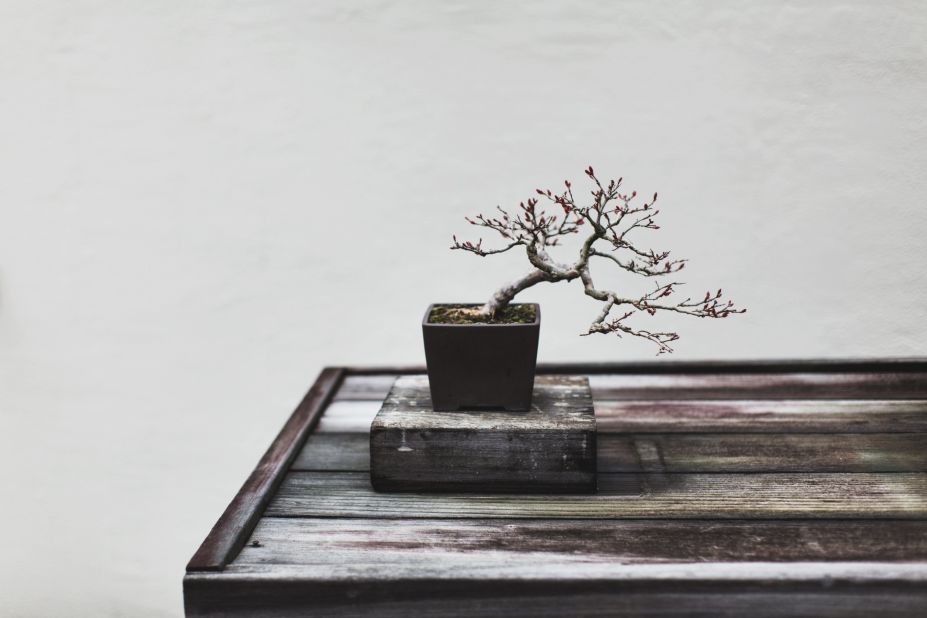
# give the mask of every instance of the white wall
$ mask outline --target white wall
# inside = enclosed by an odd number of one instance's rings
[[[927,134],[927,12],[919,2],[429,2],[262,1],[160,2],[6,0],[0,7],[0,436],[3,505],[0,615],[180,616],[182,568],[319,369],[327,363],[422,363],[419,323],[425,305],[434,300],[478,300],[526,267],[517,255],[487,261],[447,250],[451,233],[466,231],[460,217],[524,198],[537,186],[556,185],[590,164],[644,192],[660,191],[664,228],[650,240],[693,260],[685,272],[696,293],[721,285],[751,312],[726,322],[682,321],[676,358],[905,356],[925,354]],[[536,288],[523,296],[544,306],[541,360],[651,360],[654,350],[640,341],[577,337],[597,308],[572,284]]]

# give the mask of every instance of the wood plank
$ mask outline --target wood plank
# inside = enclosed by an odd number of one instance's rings
[[[599,471],[604,472],[915,472],[927,472],[927,434],[633,434],[629,435],[599,434]]]
[[[755,373],[651,375],[591,375],[590,380],[595,399],[640,400],[691,399],[927,399],[927,371],[902,373],[882,372],[852,373],[795,373],[777,374]]]
[[[347,375],[344,379],[334,398],[335,401],[363,400],[361,401],[374,400],[381,403],[386,396],[399,374],[389,373],[377,375]]]
[[[246,616],[252,618],[326,617],[343,618],[473,617],[548,618],[567,616],[572,618],[651,617],[741,618],[745,616],[776,618],[803,616],[821,618],[922,617],[927,609],[927,588],[915,567],[900,565],[886,567],[881,563],[857,565],[814,563],[809,570],[802,565],[771,565],[766,578],[759,581],[736,579],[736,572],[713,578],[711,564],[686,567],[692,574],[673,577],[645,576],[646,566],[618,566],[611,578],[561,579],[505,579],[493,581],[416,579],[406,580],[354,578],[331,581],[264,573],[190,574],[184,578],[185,613],[188,618],[208,616]]]
[[[313,432],[292,464],[290,470],[319,471],[369,471],[370,467],[369,450],[369,436],[364,433],[323,433]]]
[[[313,433],[369,433],[370,425],[378,412],[381,405],[380,401],[342,401],[332,401],[327,407],[318,425]]]
[[[571,430],[577,421],[584,427],[592,427],[596,424],[590,416],[592,400],[587,378],[582,376],[547,375],[536,377],[532,400],[532,409],[527,411],[483,410],[434,411],[431,404],[428,381],[425,376],[403,376],[396,381],[389,395],[380,407],[376,425],[393,428],[403,428],[412,415],[429,425],[451,426],[463,430],[483,427],[485,418],[495,428],[519,430]]]
[[[629,400],[709,399],[927,399],[927,368],[916,371],[894,371],[830,372],[809,371],[788,373],[743,372],[721,373],[629,373],[613,374],[588,372],[594,398]],[[336,396],[336,400],[383,400],[397,374],[348,375]]]
[[[599,474],[599,494],[590,496],[578,496],[386,494],[373,492],[368,474],[348,472],[290,472],[266,511],[266,516],[293,517],[517,518],[576,518],[757,519],[857,519],[927,519],[927,473],[796,474],[780,473],[733,474],[645,474],[617,473]]]
[[[244,484],[207,536],[188,564],[187,571],[208,571],[221,570],[237,553],[256,524],[264,507],[268,502],[282,480],[284,475],[320,416],[325,406],[334,394],[344,374],[344,368],[324,368],[318,377]]]
[[[927,521],[788,521],[542,520],[495,519],[453,520],[316,519],[263,517],[229,571],[250,572],[246,565],[302,565],[302,575],[332,579],[389,572],[391,577],[452,579],[469,578],[608,577],[611,568],[620,565],[737,562],[742,576],[749,577],[751,563],[786,562],[919,562],[927,578]]]
[[[598,433],[760,433],[927,433],[927,400],[882,400],[860,401],[847,400],[685,401],[612,401],[594,400]],[[380,408],[380,401],[335,401],[327,409],[316,432],[366,433]],[[427,404],[424,399],[418,404],[423,410]]]
[[[439,568],[428,574],[417,572],[413,566],[401,565],[393,571],[393,565],[360,562],[353,569],[301,564],[288,565],[270,564],[252,564],[230,565],[224,573],[234,577],[238,575],[256,575],[275,580],[298,578],[336,582],[352,579],[362,581],[384,580],[385,573],[389,572],[390,581],[473,581],[480,584],[506,581],[515,582],[542,579],[549,581],[574,581],[578,579],[606,580],[636,583],[649,580],[699,581],[710,580],[731,582],[764,582],[773,579],[795,583],[815,580],[826,586],[826,579],[835,577],[867,580],[871,583],[891,581],[927,585],[927,562],[822,561],[802,562],[737,562],[600,563],[575,561],[567,565],[545,563],[546,554],[535,554],[534,569],[515,569],[509,576],[507,571],[497,570],[492,562],[483,569],[459,567],[459,573]]]
[[[612,434],[598,434],[598,472],[923,472],[927,471],[927,434]],[[369,471],[369,439],[365,433],[324,433],[311,436],[291,467],[294,471]]]
[[[760,401],[756,400],[726,401],[595,401],[599,432],[616,433],[690,433],[723,432],[752,433],[757,432],[800,433],[927,433],[927,400],[840,400]]]

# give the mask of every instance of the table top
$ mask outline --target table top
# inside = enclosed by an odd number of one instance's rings
[[[421,373],[421,368],[329,368],[324,370],[188,565],[184,583],[186,615],[463,616],[746,615],[927,615],[927,361],[917,360],[541,365],[539,372],[589,375],[598,424],[598,495],[387,494],[373,492],[369,479],[369,427],[397,374]]]

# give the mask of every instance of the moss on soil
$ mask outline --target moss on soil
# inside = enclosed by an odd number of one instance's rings
[[[446,324],[469,324],[484,323],[488,324],[533,323],[536,318],[535,306],[528,304],[519,304],[509,305],[499,311],[493,319],[489,319],[476,315],[469,315],[460,311],[462,309],[477,308],[481,305],[469,305],[459,304],[457,305],[439,305],[432,308],[429,317],[429,323]]]

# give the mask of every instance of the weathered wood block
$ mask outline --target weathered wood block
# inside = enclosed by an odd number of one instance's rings
[[[371,483],[377,491],[545,493],[594,493],[596,489],[596,423],[589,381],[585,376],[543,375],[535,378],[532,410],[522,412],[473,410],[435,412],[432,407],[427,376],[400,376],[395,382],[371,426],[370,439]]]

